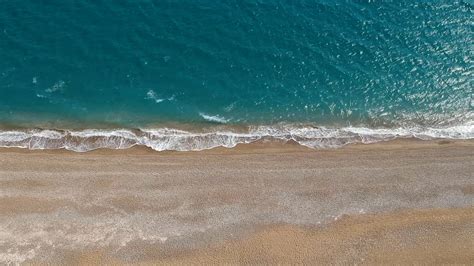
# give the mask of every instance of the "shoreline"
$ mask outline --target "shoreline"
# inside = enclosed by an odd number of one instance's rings
[[[441,128],[421,128],[417,127],[409,128],[388,128],[344,127],[318,127],[300,124],[286,124],[237,127],[229,125],[216,125],[200,129],[172,128],[138,129],[96,129],[74,130],[40,129],[8,130],[0,131],[0,147],[11,147],[26,148],[32,150],[64,149],[79,152],[87,152],[103,148],[114,149],[127,149],[137,146],[145,146],[157,151],[201,151],[219,147],[232,148],[240,144],[249,144],[260,141],[269,142],[295,142],[303,146],[316,149],[332,149],[360,143],[369,144],[401,139],[410,139],[448,141],[457,140],[469,140],[474,139],[473,125],[470,123],[461,125]]]
[[[62,150],[29,150],[14,148],[0,148],[0,231],[3,241],[0,245],[0,262],[63,263],[169,263],[173,264],[188,263],[270,263],[278,261],[297,263],[312,261],[360,263],[362,258],[369,263],[384,263],[396,258],[395,254],[402,254],[405,262],[459,263],[473,261],[468,245],[464,245],[474,231],[473,218],[474,183],[472,179],[474,154],[474,140],[463,141],[399,139],[375,144],[355,144],[336,149],[315,150],[292,143],[259,142],[237,146],[231,149],[219,148],[202,151],[179,152],[173,151],[158,152],[142,147],[119,150],[101,149],[85,153]],[[399,251],[384,261],[384,249]],[[329,244],[325,249],[320,241]],[[436,244],[441,238],[443,246]]]
[[[32,149],[20,147],[0,147],[0,153],[17,153],[46,154],[80,154],[115,155],[119,156],[124,155],[185,155],[208,154],[230,154],[275,153],[290,153],[294,152],[309,153],[329,153],[340,152],[344,153],[356,151],[363,151],[386,150],[397,149],[406,150],[414,148],[419,148],[434,149],[445,146],[458,147],[474,147],[474,139],[449,139],[441,138],[425,140],[411,137],[409,138],[398,138],[370,143],[353,143],[335,148],[313,148],[302,145],[293,140],[268,140],[264,139],[255,141],[250,143],[240,143],[232,147],[225,147],[219,146],[202,150],[191,150],[187,151],[169,150],[158,151],[146,146],[140,145],[135,145],[129,148],[118,149],[106,148],[99,148],[85,152],[78,152],[62,148],[56,149]]]

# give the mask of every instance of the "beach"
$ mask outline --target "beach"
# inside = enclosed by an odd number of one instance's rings
[[[0,263],[75,264],[107,263],[112,264],[273,264],[318,263],[322,264],[347,263],[369,264],[392,263],[471,263],[474,259],[474,178],[474,141],[399,139],[383,143],[350,145],[337,149],[311,149],[292,143],[262,141],[229,149],[221,148],[195,152],[155,151],[141,147],[119,150],[103,149],[82,153],[59,150],[31,150],[11,148],[0,149]]]
[[[288,265],[474,264],[474,41],[472,1],[137,1],[21,1],[1,1],[0,14],[0,261],[0,265]]]

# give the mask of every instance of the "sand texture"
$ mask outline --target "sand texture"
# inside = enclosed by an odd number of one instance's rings
[[[289,143],[258,143],[230,149],[217,149],[199,152],[156,152],[140,148],[124,150],[102,150],[85,153],[61,151],[34,151],[11,149],[0,149],[0,263],[105,264],[155,263],[172,264],[223,264],[270,264],[399,263],[468,263],[474,262],[474,141],[427,141],[401,140],[372,145],[354,145],[334,150],[313,150]]]

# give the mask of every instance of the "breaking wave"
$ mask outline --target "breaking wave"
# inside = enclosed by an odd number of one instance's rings
[[[232,148],[239,144],[251,143],[259,140],[294,141],[304,146],[312,148],[335,148],[354,143],[372,143],[400,138],[415,138],[424,140],[439,139],[474,139],[474,122],[463,125],[440,128],[395,128],[391,129],[383,128],[349,127],[336,128],[287,125],[261,126],[250,126],[243,132],[228,128],[211,129],[205,132],[197,132],[166,128],[154,129],[108,129],[64,130],[36,129],[22,130],[8,130],[0,131],[0,147],[15,147],[31,149],[64,149],[79,152],[84,152],[102,148],[113,149],[126,149],[137,145],[149,147],[154,150],[159,151],[171,150],[176,151],[196,151],[220,147]]]
[[[208,115],[204,113],[200,112],[199,115],[205,120],[209,122],[218,123],[224,124],[230,121],[230,120],[225,118],[218,115]]]

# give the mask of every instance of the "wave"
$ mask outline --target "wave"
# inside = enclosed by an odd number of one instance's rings
[[[439,139],[474,139],[474,123],[462,125],[440,128],[395,128],[391,129],[385,128],[349,127],[338,128],[288,125],[258,126],[249,126],[245,132],[237,131],[230,128],[217,128],[202,132],[195,132],[169,128],[149,129],[112,129],[60,130],[40,129],[18,130],[8,130],[0,131],[0,147],[14,147],[32,149],[64,149],[79,152],[84,152],[102,148],[113,149],[125,149],[135,146],[145,146],[157,151],[171,150],[176,151],[196,151],[220,147],[232,148],[239,144],[251,143],[259,140],[294,141],[304,146],[312,148],[336,148],[355,143],[372,143],[400,138],[415,138],[424,140]]]
[[[160,98],[158,97],[156,92],[152,90],[149,90],[146,95],[145,99],[149,100],[153,100],[156,103],[160,103],[166,101],[172,101],[176,98],[175,97],[174,95],[170,97],[166,98]]]
[[[231,119],[227,119],[218,115],[210,115],[200,112],[199,115],[205,120],[209,122],[218,123],[224,124],[229,122],[230,120]]]

